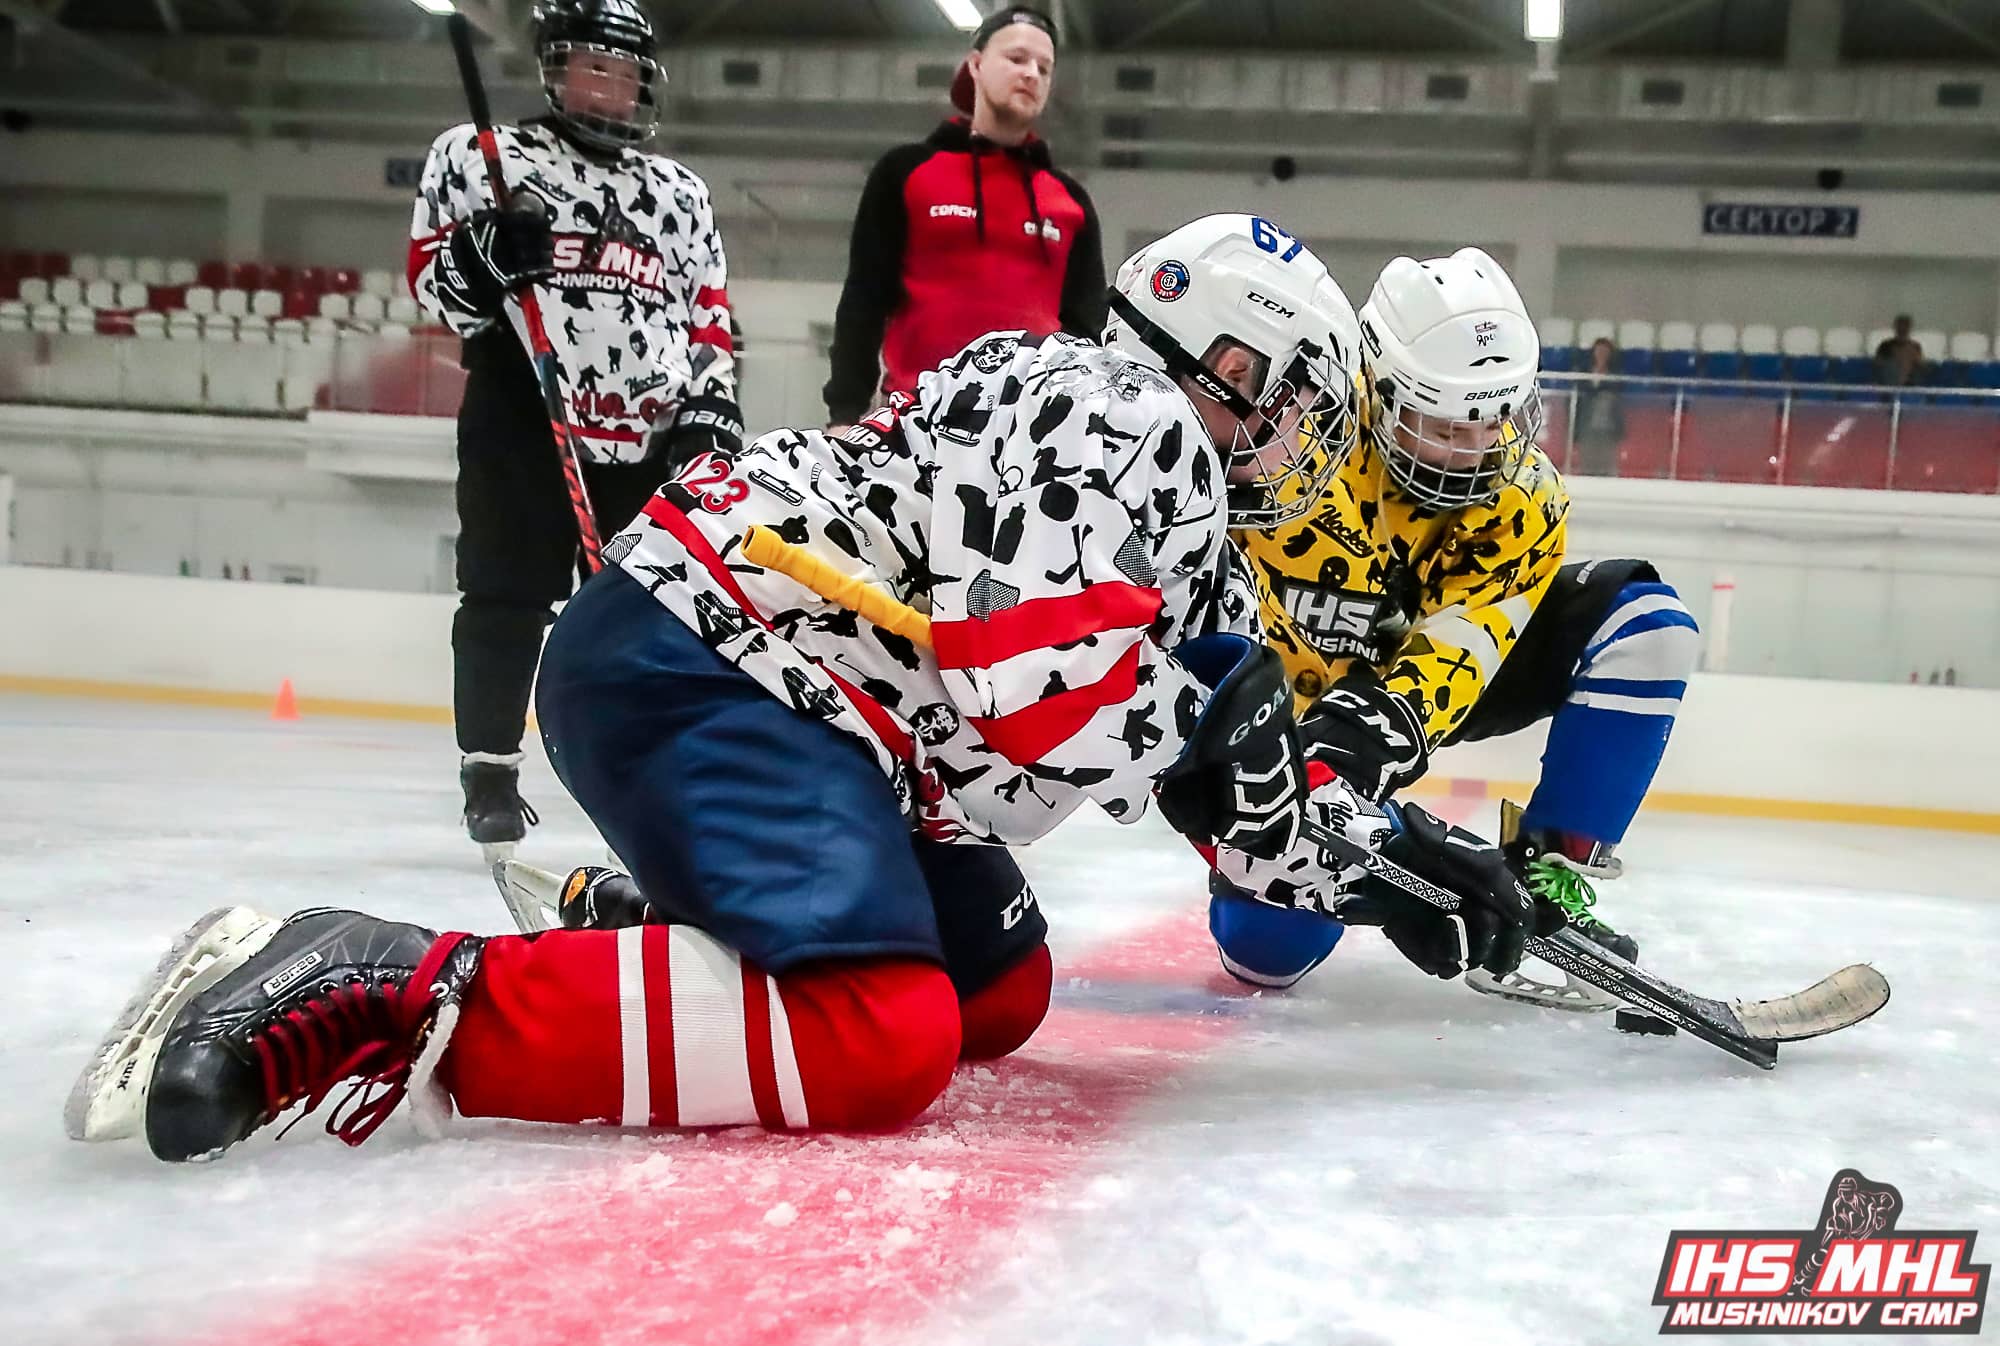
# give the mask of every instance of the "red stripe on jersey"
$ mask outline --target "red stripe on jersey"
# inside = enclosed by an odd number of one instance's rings
[[[1126,701],[1136,692],[1139,649],[1136,643],[1095,683],[1069,689],[1002,716],[967,720],[987,743],[1016,765],[1035,765],[1080,730],[1100,709]]]
[[[651,1121],[654,1125],[673,1126],[678,1124],[678,1100],[670,971],[670,927],[664,924],[643,926],[641,954],[646,990],[647,1055]]]
[[[993,666],[1017,654],[1068,645],[1107,630],[1148,627],[1164,605],[1161,590],[1120,582],[1099,582],[1076,594],[1033,599],[994,613],[985,620],[969,618],[933,623],[931,631],[940,669],[957,669]]]
[[[625,430],[576,426],[573,432],[577,437],[622,442],[640,442],[647,432],[635,430]]]
[[[773,1130],[785,1130],[786,1122],[777,1088],[769,999],[770,983],[762,969],[745,958],[740,963],[744,1000],[745,1034],[749,1083],[759,1123]]]
[[[747,599],[736,579],[699,529],[677,508],[658,494],[650,499],[641,513],[672,535],[694,560],[710,572],[740,610],[769,631],[771,622]],[[911,762],[914,752],[913,738],[882,705],[836,673],[820,665],[821,670],[833,682],[892,753],[904,762]]]
[[[695,307],[714,307],[729,308],[729,302],[725,288],[717,287],[703,286],[698,288],[694,301]]]
[[[427,270],[440,246],[457,225],[454,223],[441,230],[426,237],[412,239],[409,245],[406,262],[406,280],[412,296],[416,296],[418,282],[423,272]]]
[[[732,349],[732,340],[728,329],[725,325],[713,324],[707,324],[691,328],[689,338],[691,343],[715,345],[726,351]]]

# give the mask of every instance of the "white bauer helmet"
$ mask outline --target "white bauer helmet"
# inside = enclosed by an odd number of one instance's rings
[[[1481,249],[1466,247],[1445,258],[1421,261],[1399,256],[1386,265],[1359,314],[1364,354],[1374,386],[1368,429],[1394,483],[1413,501],[1434,507],[1453,508],[1491,501],[1515,478],[1542,426],[1542,406],[1538,391],[1539,337],[1514,284],[1503,268]]]
[[[1228,522],[1232,528],[1268,528],[1309,513],[1358,436],[1359,327],[1352,306],[1325,266],[1303,243],[1268,220],[1243,214],[1217,214],[1187,223],[1132,256],[1123,264],[1109,296],[1110,314],[1104,337],[1106,347],[1196,386],[1198,394],[1226,406],[1241,421],[1232,444],[1221,445],[1225,468],[1257,465],[1256,479],[1229,485]],[[1240,346],[1260,357],[1256,389],[1247,396],[1223,381],[1204,363],[1226,343]],[[1291,445],[1275,463],[1271,453],[1281,431],[1288,431]]]

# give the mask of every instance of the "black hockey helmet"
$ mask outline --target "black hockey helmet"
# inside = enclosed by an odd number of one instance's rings
[[[637,0],[538,0],[533,16],[544,91],[553,116],[574,138],[594,148],[616,151],[649,139],[659,123],[659,92],[666,79],[656,60],[656,38],[652,23]],[[619,57],[636,65],[637,83],[629,115],[614,115],[604,109],[572,110],[565,100],[566,72],[572,57],[594,54]]]

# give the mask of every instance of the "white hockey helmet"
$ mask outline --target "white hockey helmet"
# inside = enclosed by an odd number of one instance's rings
[[[1448,509],[1492,500],[1515,477],[1542,425],[1542,407],[1538,392],[1539,338],[1516,288],[1504,269],[1482,250],[1468,246],[1446,258],[1418,261],[1398,256],[1385,267],[1359,314],[1364,356],[1373,384],[1369,433],[1394,482],[1411,500]]]
[[[1308,513],[1359,434],[1355,376],[1359,369],[1358,324],[1353,308],[1322,262],[1303,243],[1268,220],[1243,214],[1217,214],[1182,226],[1127,259],[1111,291],[1105,346],[1186,381],[1239,418],[1232,444],[1219,444],[1229,473],[1228,520],[1231,527],[1271,527]],[[1207,365],[1220,348],[1234,344],[1258,356],[1254,388],[1247,396],[1221,379]]]

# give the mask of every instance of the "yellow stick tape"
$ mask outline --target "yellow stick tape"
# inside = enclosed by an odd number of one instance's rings
[[[929,618],[864,580],[841,573],[825,561],[763,527],[753,524],[742,538],[741,554],[754,564],[781,573],[830,602],[854,612],[872,624],[929,649],[932,644]]]

